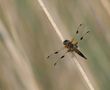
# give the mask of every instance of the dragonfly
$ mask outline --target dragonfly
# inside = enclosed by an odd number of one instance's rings
[[[48,56],[47,59],[49,59],[52,55],[59,54],[61,50],[65,49],[66,48],[67,49],[65,53],[57,60],[56,61],[54,64],[55,67],[56,65],[59,61],[60,60],[64,58],[67,53],[71,52],[71,53],[75,52],[76,53],[80,56],[85,59],[87,59],[87,57],[78,49],[78,45],[80,41],[84,39],[84,37],[91,31],[87,31],[84,35],[80,37],[79,41],[78,42],[75,38],[77,34],[78,36],[80,28],[83,24],[79,24],[79,26],[78,26],[74,37],[70,40],[64,40],[63,43],[64,47],[59,50],[56,51]]]

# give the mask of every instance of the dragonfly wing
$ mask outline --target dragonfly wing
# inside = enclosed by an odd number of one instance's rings
[[[77,48],[73,50],[75,51],[75,52],[85,59],[87,59],[86,56],[83,55],[81,51],[80,52]]]
[[[47,60],[48,59],[52,56],[57,55],[65,49],[65,47],[62,47],[62,48],[58,50],[53,53],[51,53],[51,54],[47,56]]]

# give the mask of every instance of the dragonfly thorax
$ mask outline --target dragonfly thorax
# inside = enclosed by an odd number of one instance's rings
[[[64,44],[66,48],[68,48],[69,51],[72,51],[76,48],[78,48],[77,44],[73,44],[71,41],[67,40],[66,40],[62,43]]]

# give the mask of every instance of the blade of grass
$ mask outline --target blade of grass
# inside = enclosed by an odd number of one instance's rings
[[[62,42],[63,40],[64,42],[64,37],[63,36],[60,32],[59,27],[58,29],[57,25],[52,18],[52,17],[44,4],[42,0],[38,0],[39,3],[45,13],[53,27],[54,27],[54,29],[58,35]],[[85,81],[88,86],[90,90],[95,90],[93,86],[85,72],[80,64],[76,58],[73,58],[75,59],[71,61],[74,61],[80,72]]]
[[[7,30],[1,20],[0,21],[0,35],[4,42],[4,43],[6,46],[13,59],[13,61],[15,65],[12,66],[15,66],[16,71],[19,76],[20,77],[23,84],[26,88],[26,90],[40,90],[36,81],[35,80],[34,75],[32,71],[32,68],[29,62],[28,63],[28,58],[23,56],[16,47],[8,32],[7,31]]]

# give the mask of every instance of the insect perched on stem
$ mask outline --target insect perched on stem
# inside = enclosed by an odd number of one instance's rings
[[[63,43],[64,47],[57,51],[52,54],[51,54],[46,58],[49,59],[51,55],[52,56],[53,54],[57,54],[62,50],[66,48],[67,50],[54,64],[55,67],[56,65],[57,64],[59,60],[63,59],[68,52],[72,52],[70,53],[75,52],[82,57],[82,58],[87,59],[87,58],[78,48],[79,41],[74,40],[76,39],[74,38],[71,39],[73,40],[64,40]],[[83,41],[84,36],[85,36],[91,31],[87,31],[82,37],[81,36],[79,40],[81,41],[82,39]],[[79,32],[79,28],[83,25],[81,24],[80,24],[77,29],[76,34],[76,36]]]

